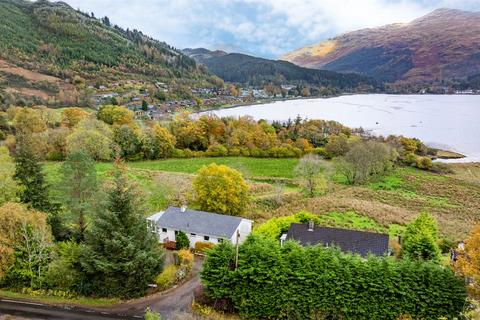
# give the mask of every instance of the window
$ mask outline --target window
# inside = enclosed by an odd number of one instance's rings
[[[226,239],[220,238],[218,240],[219,243],[223,243],[225,240]]]
[[[176,235],[180,232],[177,230],[175,230],[174,233]]]
[[[206,241],[209,241],[210,239],[210,237],[208,236],[204,236],[204,240]]]
[[[194,233],[190,233],[191,236],[196,236],[196,234]]]
[[[165,233],[167,232],[167,229],[166,228],[162,228],[162,232]]]

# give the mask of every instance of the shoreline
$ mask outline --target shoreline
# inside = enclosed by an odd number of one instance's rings
[[[405,96],[413,95],[420,96],[427,96],[431,95],[440,96],[469,96],[471,95],[453,94],[422,94],[418,93],[416,94],[388,93],[343,93],[338,95],[325,97],[302,97],[286,98],[268,99],[257,101],[250,103],[244,103],[206,109],[193,112],[194,117],[197,117],[206,114],[229,109],[262,105],[269,104],[273,104],[276,102],[281,102],[301,100],[315,100],[322,99],[339,98],[344,96],[363,95],[378,95]],[[437,161],[452,162],[474,163],[479,161],[474,157],[471,160],[471,156],[449,149],[443,149],[432,147],[432,149],[436,150],[437,154],[430,156],[432,160]]]
[[[199,110],[192,111],[193,114],[200,114],[209,112],[222,110],[243,107],[253,106],[267,104],[278,102],[293,101],[298,100],[321,99],[327,99],[340,97],[342,96],[355,95],[355,93],[346,93],[338,95],[323,97],[305,97],[283,98],[277,98],[273,99],[257,100],[250,103],[230,105],[227,105],[214,108],[210,108]]]
[[[356,95],[373,95],[380,94],[396,96],[409,95],[413,95],[426,96],[430,95],[441,96],[471,96],[480,95],[480,94],[450,94],[430,93],[426,94],[416,93],[396,93],[376,92],[371,93],[342,93],[337,95],[331,96],[316,96],[304,97],[282,98],[278,98],[261,100],[257,100],[253,102],[249,103],[236,104],[232,105],[227,105],[199,110],[193,110],[192,113],[195,114],[199,114],[207,112],[216,111],[234,108],[252,106],[267,104],[271,103],[288,101],[303,100],[324,99],[339,98],[337,97]]]

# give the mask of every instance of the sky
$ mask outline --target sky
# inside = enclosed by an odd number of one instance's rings
[[[408,22],[438,8],[453,8],[472,11],[480,11],[480,0],[136,0],[63,0],[76,9],[78,8],[85,12],[93,12],[96,17],[108,16],[111,22],[124,28],[137,29],[159,40],[164,41],[178,49],[203,47],[209,49],[218,49],[230,52],[239,52],[267,58],[276,58],[295,49],[314,44],[348,31],[400,22]]]

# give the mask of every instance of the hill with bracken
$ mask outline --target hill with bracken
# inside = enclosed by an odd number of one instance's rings
[[[368,77],[355,74],[343,74],[335,72],[323,70],[318,70],[301,67],[289,62],[278,60],[271,60],[238,53],[228,53],[221,51],[210,51],[206,49],[200,48],[198,49],[185,49],[183,52],[193,58],[199,63],[205,65],[210,72],[227,81],[255,85],[261,85],[270,83],[285,84],[307,84],[319,86],[336,88],[342,90],[351,90],[361,87],[368,87],[372,90],[381,88],[380,82]]]
[[[388,82],[403,82],[413,84],[432,83],[445,84],[458,82],[469,83],[476,86],[480,77],[480,13],[446,9],[438,9],[427,15],[405,24],[394,24],[381,27],[350,32],[309,47],[303,48],[284,55],[282,59],[304,67],[329,70],[346,73],[353,72],[373,77]]]
[[[136,30],[123,29],[110,23],[108,18],[97,19],[92,15],[75,10],[65,3],[40,0],[35,2],[20,0],[0,0],[0,88],[1,98],[16,96],[31,96],[38,100],[61,99],[75,95],[75,77],[90,81],[112,82],[124,79],[161,81],[166,82],[176,79],[183,82],[190,81],[194,82],[207,76],[205,70],[197,67],[195,61],[165,43],[156,40]]]

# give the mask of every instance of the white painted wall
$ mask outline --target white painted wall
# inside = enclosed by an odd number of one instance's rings
[[[242,219],[242,220],[234,234],[231,239],[230,238],[231,243],[235,245],[237,240],[237,230],[241,231],[240,232],[239,243],[242,244],[251,232],[252,230],[252,220]]]
[[[186,233],[190,243],[190,247],[194,249],[196,241],[197,242],[209,242],[214,244],[218,244],[218,238],[211,236],[209,236],[209,240],[208,241],[204,239],[205,235],[199,234],[192,235],[191,233]],[[163,232],[163,228],[159,227],[157,229],[157,233],[159,238],[159,242],[174,241],[176,241],[175,232],[175,230],[167,228],[166,232]]]
[[[252,221],[243,219],[239,225],[233,236],[229,239],[224,239],[229,241],[233,244],[236,244],[237,238],[237,230],[241,231],[240,232],[239,243],[242,243],[252,231]],[[160,242],[172,241],[176,241],[175,230],[167,228],[165,233],[162,227],[152,223],[151,230],[157,234]],[[190,243],[190,247],[193,248],[195,247],[195,243],[200,242],[209,242],[215,244],[219,244],[219,238],[212,236],[207,235],[199,234],[192,235],[191,233],[186,233]],[[209,236],[209,240],[205,240],[205,236]]]

